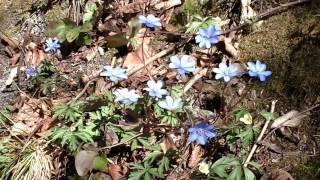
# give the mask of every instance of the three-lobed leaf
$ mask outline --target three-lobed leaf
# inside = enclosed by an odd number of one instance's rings
[[[219,177],[224,178],[228,177],[228,169],[232,168],[232,167],[241,165],[240,161],[233,157],[225,156],[219,159],[211,165],[210,170],[210,174],[214,175],[218,175]]]

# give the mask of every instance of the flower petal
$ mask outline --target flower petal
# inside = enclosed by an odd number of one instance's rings
[[[268,76],[269,76],[273,73],[270,71],[264,71],[259,74],[261,74],[267,77]]]
[[[198,136],[197,141],[199,144],[204,145],[206,144],[207,138],[207,137],[203,135],[199,135],[201,136]]]
[[[222,74],[216,74],[215,77],[216,80],[220,79],[225,76]]]
[[[254,63],[252,62],[248,62],[247,65],[248,65],[248,69],[252,71],[257,71]]]
[[[261,81],[265,81],[266,80],[266,76],[259,74],[258,75],[258,76],[260,80]]]
[[[229,76],[225,76],[223,77],[225,82],[229,82],[231,78]]]
[[[216,135],[216,133],[209,131],[205,131],[205,135],[210,138],[217,136]]]
[[[257,73],[253,71],[250,71],[248,72],[250,77],[255,77],[259,75]]]
[[[198,134],[194,132],[195,133],[191,133],[188,138],[187,141],[189,142],[193,142],[194,141],[198,138]]]

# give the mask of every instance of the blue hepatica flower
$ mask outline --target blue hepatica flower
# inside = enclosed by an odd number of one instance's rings
[[[188,142],[192,142],[195,141],[200,144],[203,145],[205,145],[208,139],[216,136],[217,134],[213,131],[214,127],[213,125],[202,122],[201,122],[199,123],[198,123],[194,126],[188,129],[188,130],[190,133],[189,137],[188,138]]]
[[[154,15],[150,14],[146,17],[141,15],[140,14],[138,22],[150,28],[160,27],[161,25],[160,19],[155,17]]]
[[[152,80],[149,80],[147,83],[148,87],[143,89],[147,91],[148,91],[150,96],[152,97],[161,98],[162,96],[167,94],[167,90],[163,89],[161,89],[163,85],[163,82],[161,81],[156,82]]]
[[[214,25],[210,25],[207,29],[199,29],[199,30],[196,37],[195,36],[196,43],[199,43],[199,47],[202,48],[210,48],[212,44],[213,45],[219,42],[219,36],[221,33],[221,31],[216,30],[215,26]]]
[[[115,100],[116,102],[120,102],[124,104],[127,104],[137,102],[140,97],[139,95],[135,93],[135,90],[130,90],[130,92],[127,88],[124,88],[120,89],[116,89],[114,93],[112,93],[116,96]]]
[[[265,81],[267,77],[271,75],[273,73],[270,71],[266,71],[267,66],[265,65],[267,64],[261,63],[258,59],[254,65],[254,62],[249,62],[247,63],[249,72],[248,72],[250,77],[259,77],[260,81]]]
[[[218,80],[219,79],[223,78],[225,82],[227,82],[231,80],[231,78],[237,75],[237,66],[233,64],[230,64],[229,67],[224,63],[220,63],[219,66],[219,68],[213,68],[213,72],[215,72],[216,73],[215,78],[216,79]]]
[[[27,78],[32,77],[30,76],[35,76],[37,72],[35,68],[31,67],[27,67],[25,70],[25,72],[27,76]]]
[[[171,56],[170,59],[171,63],[169,64],[169,68],[172,68],[177,70],[179,74],[183,74],[195,71],[195,61],[190,57],[192,56],[187,55],[183,55],[181,59],[181,60],[176,56]]]
[[[46,45],[45,52],[56,52],[61,46],[59,40],[56,38],[50,38],[46,40],[45,45]]]
[[[164,100],[159,102],[158,104],[161,108],[166,109],[172,111],[178,109],[182,106],[181,98],[175,99],[175,100],[170,96],[166,96],[166,99]]]
[[[128,78],[126,73],[127,71],[127,69],[121,68],[119,67],[113,68],[110,66],[105,66],[104,65],[103,70],[100,74],[100,76],[104,76],[109,77],[111,81],[116,82],[123,79],[127,79]]]

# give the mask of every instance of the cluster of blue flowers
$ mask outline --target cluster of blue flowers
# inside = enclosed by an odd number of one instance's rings
[[[247,64],[248,68],[247,66],[248,73],[250,77],[258,77],[260,81],[265,81],[267,77],[271,75],[272,73],[271,71],[267,71],[266,68],[267,68],[266,64],[262,63],[258,60],[255,62],[248,62]],[[238,70],[236,65],[235,64],[231,64],[228,66],[224,63],[220,63],[219,66],[219,68],[213,68],[213,72],[216,73],[215,78],[216,80],[223,78],[225,82],[231,81],[229,80],[238,75],[237,72]]]
[[[159,101],[158,104],[160,107],[169,111],[174,111],[182,107],[182,98],[177,98],[175,99],[168,95],[168,90],[163,89],[164,83],[161,81],[148,80],[147,87],[143,89],[147,91],[149,96],[159,100],[165,96],[165,99]],[[217,136],[217,134],[214,130],[214,126],[211,124],[202,122],[198,122],[197,124],[190,128],[188,130],[190,134],[188,138],[188,142],[197,142],[198,144],[205,145],[210,138]],[[219,42],[219,35],[221,35],[221,31],[217,30],[214,25],[210,25],[208,28],[199,30],[195,39],[201,48],[209,48],[213,45]],[[196,62],[188,55],[184,55],[180,58],[176,55],[170,57],[170,61],[169,68],[174,69],[181,75],[193,72],[196,70]],[[213,71],[217,80],[222,79],[226,82],[230,81],[234,77],[238,75],[238,70],[236,64],[230,64],[220,63],[217,68],[213,68]],[[136,103],[141,96],[134,90],[129,90],[128,87],[114,90],[115,101],[125,104]],[[250,77],[258,77],[261,81],[265,81],[267,77],[271,75],[271,71],[267,71],[267,66],[258,60],[255,62],[248,62],[247,65],[248,73]],[[119,67],[104,66],[100,75],[103,76],[108,77],[111,81],[116,82],[123,79],[127,79],[127,70]],[[150,14],[147,16],[139,16],[139,22],[149,28],[161,27],[160,19]]]

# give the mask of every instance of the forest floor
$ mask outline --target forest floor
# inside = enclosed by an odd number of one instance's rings
[[[274,180],[300,179],[305,180],[320,179],[320,15],[320,4],[315,0],[267,0],[263,1],[233,0],[218,1],[214,0],[138,0],[134,1],[71,0],[44,1],[40,0],[0,0],[0,179],[26,180],[67,179],[146,179],[212,179],[251,180],[255,179]]]

